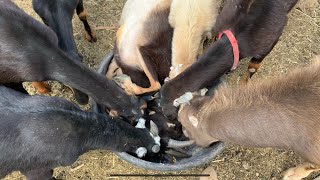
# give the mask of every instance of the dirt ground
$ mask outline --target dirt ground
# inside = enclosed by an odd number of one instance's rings
[[[309,8],[302,5],[296,7],[289,15],[289,21],[284,33],[279,42],[274,49],[263,62],[263,65],[253,79],[263,79],[273,76],[284,74],[294,68],[304,66],[309,63],[313,56],[320,53],[320,9],[319,5],[313,6]],[[207,165],[212,165],[216,170],[220,180],[239,179],[243,180],[254,179],[280,179],[282,171],[304,161],[295,154],[289,151],[268,148],[266,149],[248,148],[235,145],[228,145],[225,151],[206,165],[186,171],[178,172],[166,172],[164,174],[201,173]],[[97,31],[98,38],[98,42],[93,44],[86,42],[83,37],[83,28],[81,23],[75,15],[74,20],[74,34],[78,47],[79,52],[84,56],[84,62],[92,68],[96,68],[101,60],[113,47],[113,43],[115,38],[116,26],[118,20],[125,0],[85,0],[85,6],[90,14],[90,23],[95,27],[104,27],[105,29]],[[138,173],[145,174],[164,173],[160,172],[145,170],[131,165],[123,161],[111,152],[95,150],[82,155],[72,166],[56,168],[54,174],[57,179],[161,179],[199,179],[194,177],[137,178],[109,177],[113,173]],[[57,82],[50,82],[53,87],[53,92],[49,95],[59,96],[73,100],[69,89]],[[227,76],[228,83],[235,85],[237,84],[241,75],[245,72],[248,61],[242,61],[238,69]],[[28,13],[39,20],[39,18],[32,9],[31,0],[13,0]],[[25,179],[20,173],[15,172],[6,177],[5,180],[14,179]],[[31,94],[35,94],[35,90],[27,83],[25,84]],[[320,174],[313,174],[309,179],[316,177]],[[308,0],[304,0],[306,5],[310,5]],[[83,106],[86,110],[89,106]],[[316,0],[309,0],[311,1],[316,2]]]

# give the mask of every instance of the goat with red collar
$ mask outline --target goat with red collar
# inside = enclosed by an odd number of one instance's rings
[[[288,20],[287,14],[289,13],[298,0],[290,0],[286,1],[278,0],[226,0],[222,10],[217,19],[215,27],[215,31],[222,32],[220,39],[211,45],[203,55],[197,59],[199,60],[175,78],[167,82],[160,90],[161,100],[161,105],[165,114],[171,119],[177,116],[177,110],[173,105],[174,100],[187,92],[191,92],[199,90],[202,88],[209,87],[213,82],[232,69],[235,69],[240,59],[248,57],[252,57],[248,68],[248,72],[244,79],[244,83],[258,70],[262,61],[270,52],[278,41]]]

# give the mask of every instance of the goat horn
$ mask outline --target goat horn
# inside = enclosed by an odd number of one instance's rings
[[[114,54],[112,52],[110,53],[104,58],[99,66],[97,71],[98,73],[102,73],[104,74],[106,73],[113,58]]]
[[[184,127],[182,127],[182,131],[185,136],[188,137],[189,137],[189,135],[187,131]]]
[[[180,141],[172,139],[169,139],[167,147],[172,148],[180,148],[189,146],[195,143],[195,142],[194,140],[184,141]]]
[[[160,146],[158,145],[154,145],[152,148],[152,152],[154,153],[158,153],[160,150]]]
[[[159,130],[156,124],[151,120],[150,121],[150,132],[155,136],[157,136],[159,134]]]
[[[175,156],[176,157],[183,158],[187,158],[191,157],[191,155],[184,153],[171,149],[167,150],[166,149],[165,153],[171,155]]]
[[[160,97],[160,93],[158,92],[154,94],[153,97],[155,98],[159,98]]]

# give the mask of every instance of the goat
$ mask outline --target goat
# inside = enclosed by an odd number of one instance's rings
[[[114,51],[115,57],[108,70],[108,74],[107,78],[111,79],[117,69],[121,69],[120,73],[127,74],[126,78],[118,79],[120,85],[125,89],[128,94],[132,94],[139,95],[159,90],[161,85],[169,74],[171,63],[171,42],[173,31],[168,21],[169,12],[170,10],[171,0],[128,0],[123,9],[120,21],[120,27],[117,32],[117,36]]]
[[[298,0],[291,0],[287,1],[277,0],[227,0],[221,12],[218,16],[215,29],[219,31],[223,29],[230,29],[233,33],[237,41],[240,52],[240,59],[247,57],[253,57],[248,68],[249,76],[252,76],[259,68],[262,61],[274,47],[282,33],[288,19],[287,15],[291,10]],[[164,114],[172,120],[177,116],[177,110],[173,105],[174,100],[187,92],[193,92],[209,86],[216,80],[231,69],[234,65],[233,47],[230,42],[227,36],[223,36],[210,46],[205,53],[201,55],[197,61],[178,76],[164,84],[160,90],[161,104]]]
[[[106,149],[116,151],[126,151],[136,153],[139,148],[146,148],[148,152],[153,152],[156,145],[148,130],[136,128],[125,122],[96,113],[83,111],[75,104],[62,98],[43,96],[39,95],[31,96],[18,92],[0,85],[0,153],[0,178],[2,178],[10,172],[19,170],[30,179],[48,179],[52,177],[52,169],[58,166],[64,166],[72,164],[80,155],[90,150],[99,149]]]
[[[72,19],[75,9],[79,18],[82,22],[84,26],[86,39],[90,42],[97,42],[96,34],[93,28],[92,29],[87,20],[88,18],[88,14],[83,5],[83,0],[53,0],[49,1],[41,0],[32,0],[32,4],[35,11],[41,18],[46,25],[47,25],[57,34],[59,47],[72,59],[78,60],[78,61],[82,62],[82,56],[78,53],[77,49],[76,44],[73,37]]]
[[[259,147],[273,147],[293,150],[310,162],[288,170],[283,179],[300,179],[307,176],[313,171],[320,170],[320,109],[320,56],[318,56],[314,63],[305,68],[298,69],[281,78],[274,78],[259,82],[249,83],[245,86],[240,86],[236,88],[230,88],[225,86],[219,87],[216,91],[214,96],[202,96],[192,99],[189,105],[184,103],[179,111],[179,120],[186,129],[186,135],[195,140],[199,145],[206,146],[215,141],[219,140],[248,146]]]
[[[141,111],[140,107],[145,103],[135,97],[130,97],[114,82],[106,79],[104,76],[100,75],[78,61],[71,59],[58,47],[56,34],[50,28],[35,20],[20,9],[10,0],[0,0],[0,36],[2,37],[0,40],[0,84],[4,84],[11,83],[11,86],[21,90],[23,81],[35,81],[56,80],[68,85],[87,94],[97,102],[118,113],[118,115],[130,119],[134,119],[141,116]]]
[[[53,0],[49,1],[43,0],[33,0],[32,2],[33,8],[43,21],[47,25],[57,34],[58,40],[58,44],[59,48],[66,52],[68,56],[72,59],[79,60],[77,61],[82,62],[82,56],[78,53],[76,45],[73,36],[72,19],[75,9],[79,18],[83,23],[85,30],[85,35],[86,39],[90,42],[96,42],[97,39],[94,30],[90,26],[87,20],[88,18],[88,14],[84,8],[83,4],[83,0]],[[33,84],[39,93],[46,93],[50,91],[50,87],[42,82],[38,83],[34,82]],[[73,90],[75,95],[76,100],[81,104],[86,104],[88,101],[88,97],[84,94],[76,90]]]
[[[183,1],[179,0],[173,0],[171,5],[169,17],[169,21],[170,25],[174,28],[172,43],[172,63],[171,70],[169,75],[169,79],[173,79],[175,77],[183,71],[192,64],[194,63],[197,58],[197,56],[202,54],[204,41],[211,38],[212,36],[211,32],[215,24],[221,2],[221,0],[187,0]]]

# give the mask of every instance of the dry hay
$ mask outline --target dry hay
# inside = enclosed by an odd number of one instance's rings
[[[319,5],[309,7],[311,3],[302,1],[289,15],[289,21],[284,33],[279,42],[271,53],[266,57],[260,70],[254,77],[254,79],[261,79],[286,73],[293,68],[304,66],[310,62],[311,57],[316,54],[320,54],[320,9]],[[302,160],[296,156],[293,152],[268,148],[264,149],[248,148],[232,145],[228,145],[227,149],[210,163],[216,170],[220,180],[234,179],[280,179],[280,172],[301,162]],[[74,20],[74,32],[79,51],[84,57],[84,62],[92,68],[96,68],[100,61],[113,47],[114,38],[118,19],[125,1],[121,0],[105,1],[107,0],[86,0],[85,4],[90,14],[90,23],[97,27],[105,27],[106,29],[97,30],[98,42],[93,44],[85,42],[82,35],[83,28],[81,23],[75,15]],[[108,151],[97,151],[89,152],[81,156],[73,165],[66,167],[60,167],[55,169],[55,176],[59,179],[199,179],[192,177],[188,178],[184,177],[144,178],[114,178],[107,176],[113,173],[136,173],[148,174],[160,172],[144,170],[131,165],[121,160],[112,153]],[[240,77],[245,72],[247,65],[247,61],[242,61],[239,67],[234,73],[227,75],[226,78],[230,84],[237,84]],[[72,99],[71,91],[60,83],[54,82],[52,95]],[[31,0],[15,0],[25,11],[35,17],[37,17],[31,7]],[[186,173],[201,173],[206,166],[206,165],[188,171],[176,172],[173,174]],[[4,178],[7,179],[25,179],[18,172]],[[27,84],[28,90],[34,94],[34,89]]]

